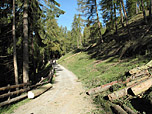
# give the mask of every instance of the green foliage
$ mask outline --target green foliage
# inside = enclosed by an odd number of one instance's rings
[[[76,49],[81,48],[82,44],[82,33],[81,35],[82,27],[83,25],[82,20],[79,14],[78,17],[75,13],[74,18],[74,20],[73,20],[71,33],[72,41],[71,43],[74,50],[75,49],[78,48]]]
[[[127,3],[128,15],[130,17],[134,16],[136,13],[136,4],[137,0],[127,0],[126,3]]]

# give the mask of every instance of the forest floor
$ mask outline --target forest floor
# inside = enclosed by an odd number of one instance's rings
[[[85,88],[83,88],[82,84],[78,81],[77,77],[71,72],[66,69],[60,65],[55,65],[56,73],[55,81],[53,85],[53,88],[38,97],[23,105],[19,107],[15,110],[13,114],[83,114],[87,113],[88,114],[92,114],[92,111],[96,109],[96,108],[95,104],[94,106],[90,97],[86,96],[85,92]]]

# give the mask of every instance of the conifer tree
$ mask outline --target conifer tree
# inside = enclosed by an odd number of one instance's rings
[[[28,45],[28,0],[24,0],[24,5],[23,20],[23,32],[24,36],[23,43],[23,82],[25,83],[29,82],[29,60]]]
[[[14,66],[14,70],[15,80],[15,84],[18,84],[18,71],[17,58],[16,45],[16,37],[15,24],[15,0],[13,0],[13,24],[12,28],[13,42],[13,54]]]

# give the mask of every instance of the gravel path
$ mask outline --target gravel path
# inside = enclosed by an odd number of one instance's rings
[[[53,84],[53,88],[46,92],[40,96],[21,106],[17,109],[15,110],[13,114],[83,114],[88,113],[86,114],[91,114],[91,110],[95,109],[95,107],[92,103],[91,99],[87,96],[85,95],[85,91],[81,83],[77,81],[77,77],[71,72],[64,68],[63,66],[59,65],[55,65],[56,72],[57,76],[55,78],[55,84]]]

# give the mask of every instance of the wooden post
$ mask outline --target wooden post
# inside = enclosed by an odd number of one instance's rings
[[[8,84],[8,89],[9,87],[8,91],[8,95],[9,93],[10,94],[10,84]],[[11,95],[9,95],[8,100],[9,102],[10,100],[10,96]]]

